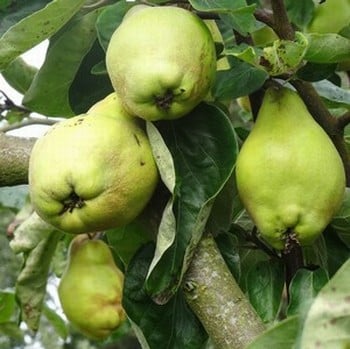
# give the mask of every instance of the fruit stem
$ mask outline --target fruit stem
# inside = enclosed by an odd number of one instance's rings
[[[286,235],[285,248],[282,252],[282,257],[285,264],[286,272],[286,285],[288,301],[290,299],[289,290],[289,286],[293,278],[296,273],[300,268],[304,267],[304,260],[303,256],[302,249],[298,241],[295,237],[295,234],[291,231],[287,231]]]

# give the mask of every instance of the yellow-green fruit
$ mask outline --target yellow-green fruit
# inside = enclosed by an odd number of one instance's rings
[[[318,5],[315,10],[313,18],[308,27],[307,31],[311,33],[318,33],[322,34],[327,33],[338,33],[342,29],[350,24],[350,0],[326,0],[326,1]]]
[[[122,303],[123,283],[124,277],[122,273],[115,264],[109,247],[102,240],[91,240],[84,234],[74,237],[70,245],[68,263],[59,284],[58,291],[59,298],[64,312],[70,322],[80,331],[87,336],[96,339],[103,339],[110,335],[125,320],[125,313],[122,307]]]
[[[250,134],[244,143],[237,159],[236,172],[237,185],[240,197],[245,207],[255,223],[262,237],[276,249],[284,249],[286,241],[290,238],[297,240],[301,245],[311,244],[323,231],[341,204],[345,189],[345,176],[342,161],[336,149],[330,139],[321,127],[313,119],[300,97],[292,90],[285,88],[269,88],[266,93],[254,127]]]
[[[184,116],[203,100],[209,91],[216,72],[216,58],[214,42],[209,30],[200,18],[185,9],[167,6],[144,8],[134,13],[121,23],[112,36],[106,54],[106,65],[112,84],[129,112],[147,120],[172,119]]]
[[[115,94],[109,96],[102,102],[90,109],[89,113],[77,116],[57,123],[42,137],[35,144],[31,154],[29,168],[29,182],[31,201],[37,213],[46,221],[61,230],[72,233],[79,233],[99,231],[128,224],[141,212],[151,198],[158,181],[158,174],[149,141],[144,131],[138,124],[139,119],[131,117],[121,107],[119,101]]]

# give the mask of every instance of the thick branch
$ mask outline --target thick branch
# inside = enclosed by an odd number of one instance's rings
[[[35,141],[35,138],[23,138],[12,136],[10,136],[0,132],[0,186],[10,186],[28,183],[28,166],[30,153]]]
[[[188,303],[200,320],[217,348],[224,349],[243,349],[257,336],[265,330],[263,323],[254,310],[239,287],[226,265],[212,237],[204,237],[200,243],[196,251],[189,269],[186,275],[184,291]]]
[[[271,5],[273,13],[274,23],[274,29],[277,34],[281,39],[290,40],[294,40],[294,30],[290,22],[289,21],[284,2],[283,0],[271,0]]]

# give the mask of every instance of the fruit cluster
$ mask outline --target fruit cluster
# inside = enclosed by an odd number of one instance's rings
[[[144,130],[144,120],[174,119],[184,116],[206,97],[212,84],[216,70],[216,56],[214,42],[209,30],[201,19],[191,12],[181,8],[166,6],[161,7],[133,6],[111,38],[106,55],[107,70],[115,91],[93,106],[85,113],[57,123],[42,137],[38,139],[32,151],[29,168],[29,184],[32,205],[41,218],[64,232],[78,234],[70,243],[68,264],[59,284],[60,301],[67,317],[80,331],[93,338],[104,338],[117,328],[125,317],[121,304],[123,283],[123,275],[114,262],[108,246],[101,240],[90,239],[89,234],[127,225],[139,215],[151,198],[159,180],[159,176],[149,140]]]

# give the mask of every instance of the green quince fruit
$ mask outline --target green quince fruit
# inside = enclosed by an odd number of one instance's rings
[[[112,84],[120,97],[126,109],[132,114],[148,120],[172,119],[184,116],[206,97],[214,80],[216,69],[216,61],[215,44],[210,32],[204,22],[194,14],[184,9],[168,6],[144,8],[127,17],[116,30],[112,36],[106,54],[106,65]]]
[[[262,237],[273,247],[280,250],[287,248],[291,239],[302,245],[311,244],[323,231],[341,205],[345,191],[345,175],[342,161],[334,145],[323,129],[316,123],[297,93],[287,88],[269,88],[266,92],[256,123],[243,145],[238,156],[236,167],[236,176],[238,191],[243,204],[255,223]]]
[[[31,201],[36,211],[41,218],[61,230],[71,233],[82,233],[93,232],[126,225],[136,218],[144,208],[150,199],[158,182],[158,174],[149,141],[143,129],[139,124],[140,120],[129,115],[121,106],[118,96],[114,93],[91,108],[87,114],[80,115],[57,123],[42,137],[36,141],[31,154],[29,168],[29,184]]]
[[[338,33],[345,27],[350,25],[350,0],[326,0],[317,6],[314,13],[313,18],[310,23],[307,29],[308,32],[313,33],[325,34],[326,33]]]
[[[81,332],[87,336],[94,339],[103,339],[109,336],[126,318],[122,305],[122,299],[124,275],[115,264],[112,254],[107,244],[100,240],[90,240],[86,234],[82,234],[75,237],[71,242],[69,249],[69,257],[67,265],[59,283],[58,292],[59,297],[62,308],[68,320]]]

